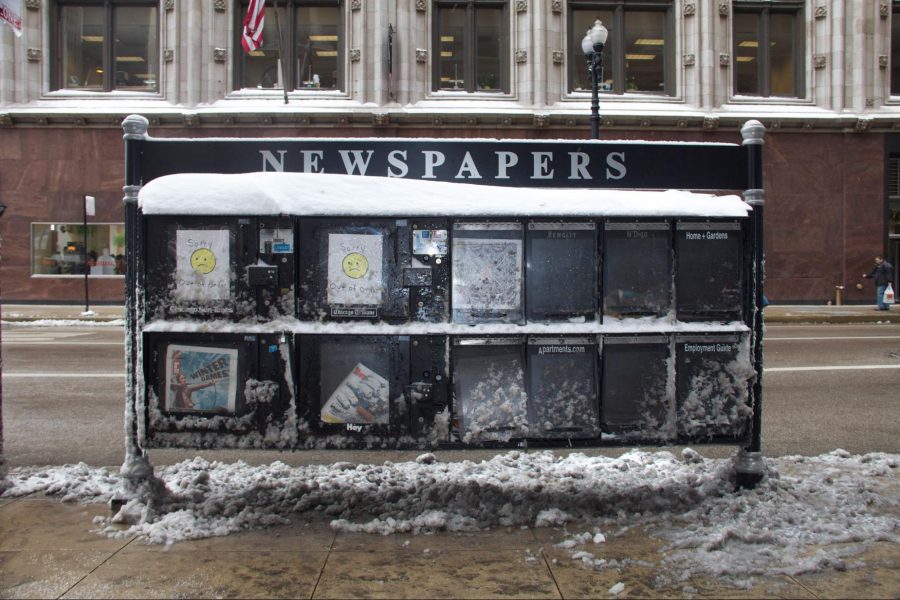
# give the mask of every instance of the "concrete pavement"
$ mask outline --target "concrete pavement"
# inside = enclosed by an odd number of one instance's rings
[[[900,304],[896,305],[889,311],[876,311],[874,305],[784,305],[772,304],[765,309],[766,322],[774,324],[787,323],[866,323],[883,322],[900,323]],[[105,305],[89,307],[94,314],[84,315],[84,305],[21,305],[5,304],[0,307],[0,314],[4,321],[21,322],[36,321],[46,319],[76,319],[91,322],[108,322],[124,318],[124,306]]]

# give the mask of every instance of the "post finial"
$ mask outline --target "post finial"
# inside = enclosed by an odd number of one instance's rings
[[[126,117],[122,123],[123,130],[125,131],[124,139],[144,139],[147,135],[149,123],[148,119],[140,115],[133,114]]]
[[[741,127],[741,132],[743,139],[742,145],[760,145],[764,144],[765,127],[759,120],[749,120]]]

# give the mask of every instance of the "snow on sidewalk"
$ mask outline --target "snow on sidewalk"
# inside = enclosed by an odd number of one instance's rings
[[[897,473],[900,455],[877,453],[854,457],[841,449],[818,457],[785,457],[766,460],[767,478],[755,489],[735,492],[732,460],[704,458],[688,448],[679,460],[668,452],[631,451],[618,458],[590,457],[577,453],[562,457],[550,452],[507,452],[485,461],[439,462],[431,453],[405,463],[320,465],[291,467],[279,462],[261,466],[194,459],[157,470],[171,495],[144,503],[133,499],[113,518],[97,517],[97,533],[110,536],[139,536],[149,544],[226,535],[247,529],[283,524],[308,512],[328,515],[334,530],[378,534],[425,534],[439,530],[462,532],[514,526],[565,526],[570,536],[558,546],[590,569],[615,568],[616,562],[603,559],[603,542],[634,527],[643,527],[649,535],[662,541],[670,582],[701,575],[723,578],[735,585],[749,586],[754,578],[863,567],[860,555],[877,542],[900,543]],[[71,502],[106,502],[116,493],[122,481],[116,470],[81,465],[14,469],[8,472],[6,498],[42,492]]]

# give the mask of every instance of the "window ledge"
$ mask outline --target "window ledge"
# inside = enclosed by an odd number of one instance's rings
[[[234,90],[226,94],[225,100],[238,99],[269,100],[284,100],[284,91],[280,89],[244,88],[239,90]],[[310,99],[317,100],[345,100],[350,98],[349,93],[339,90],[301,89],[288,90],[288,98],[302,100]]]
[[[638,93],[613,94],[607,93],[599,93],[599,101],[601,104],[610,102],[619,103],[670,103],[674,104],[679,103],[685,103],[682,97],[664,94]],[[591,92],[575,91],[573,92],[567,92],[562,99],[565,102],[591,102]]]
[[[164,99],[162,94],[158,92],[143,92],[114,90],[109,92],[103,91],[61,90],[56,90],[42,93],[42,99],[53,100],[73,100],[71,101],[86,100],[117,101],[125,99],[130,100],[136,99],[143,100],[160,100]]]
[[[429,91],[427,98],[429,100],[455,100],[464,101],[468,100],[489,101],[506,101],[515,100],[516,96],[512,93],[487,91],[479,91],[473,92],[450,90]]]
[[[785,105],[808,106],[814,106],[815,102],[812,98],[785,97],[767,96],[769,97],[742,95],[735,95],[730,97],[728,103],[738,105]]]
[[[73,279],[84,280],[84,274],[31,274],[31,278],[42,279],[49,279],[51,278],[56,279],[60,278],[67,279]],[[121,274],[117,275],[113,274],[109,275],[93,274],[88,274],[88,279],[121,279],[125,276]]]

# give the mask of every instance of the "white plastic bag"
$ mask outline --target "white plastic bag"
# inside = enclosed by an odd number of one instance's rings
[[[886,287],[885,291],[883,295],[883,303],[889,306],[893,304],[895,299],[894,291],[891,284],[889,282]]]

